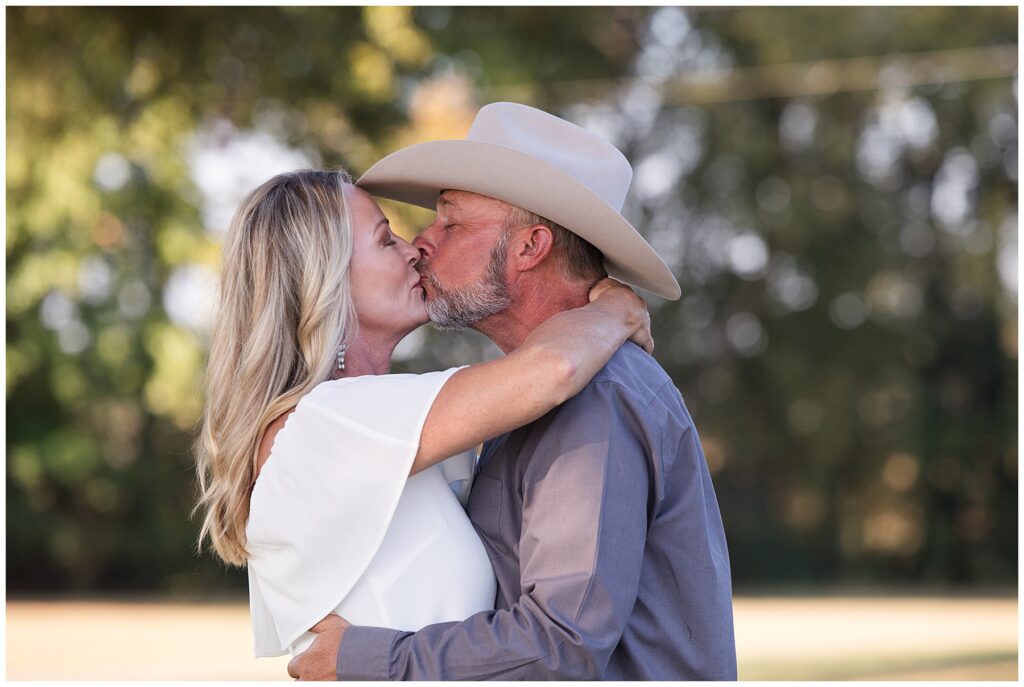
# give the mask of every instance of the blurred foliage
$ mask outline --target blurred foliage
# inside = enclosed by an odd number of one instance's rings
[[[340,165],[358,173],[395,148],[422,140],[462,136],[480,104],[513,98],[561,114],[606,136],[627,153],[637,172],[625,211],[678,274],[685,297],[675,304],[651,297],[659,359],[677,382],[699,427],[727,528],[736,583],[1013,583],[1017,578],[1017,154],[1016,7],[792,8],[706,9],[607,7],[134,8],[8,7],[7,15],[7,589],[148,589],[183,595],[244,586],[244,576],[193,554],[198,523],[187,518],[195,495],[189,449],[199,411],[210,293],[225,218],[242,194],[276,171],[303,164]],[[423,371],[493,357],[497,350],[476,333],[442,334],[424,327],[397,351],[395,371]],[[430,213],[385,202],[397,226],[410,236]]]

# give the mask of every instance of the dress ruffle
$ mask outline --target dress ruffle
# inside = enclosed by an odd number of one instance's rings
[[[305,632],[340,604],[363,574],[380,547],[406,483],[418,446],[423,424],[437,394],[457,368],[419,375],[401,374],[356,377],[324,382],[302,399],[275,438],[270,459],[265,463],[251,495],[247,537],[251,612],[256,656],[281,656]]]

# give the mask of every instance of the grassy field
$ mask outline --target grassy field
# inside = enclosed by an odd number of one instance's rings
[[[1015,594],[979,597],[859,595],[738,596],[734,608],[740,679],[749,680],[1018,680],[1018,606]],[[252,657],[248,610],[245,601],[192,604],[157,601],[91,600],[59,601],[11,601],[6,604],[6,678],[15,680],[287,680],[287,657],[257,660]]]

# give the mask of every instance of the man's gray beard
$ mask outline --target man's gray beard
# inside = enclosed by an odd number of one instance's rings
[[[432,272],[424,275],[433,287],[434,295],[426,301],[426,311],[433,324],[439,328],[458,330],[468,328],[487,317],[500,313],[509,307],[511,299],[505,276],[506,252],[510,234],[505,232],[492,250],[485,273],[478,282],[450,291],[443,288]]]

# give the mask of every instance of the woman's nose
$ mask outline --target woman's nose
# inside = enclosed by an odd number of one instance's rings
[[[410,265],[414,265],[421,259],[420,250],[414,246],[414,245],[403,240],[403,250],[406,254],[407,260]]]

